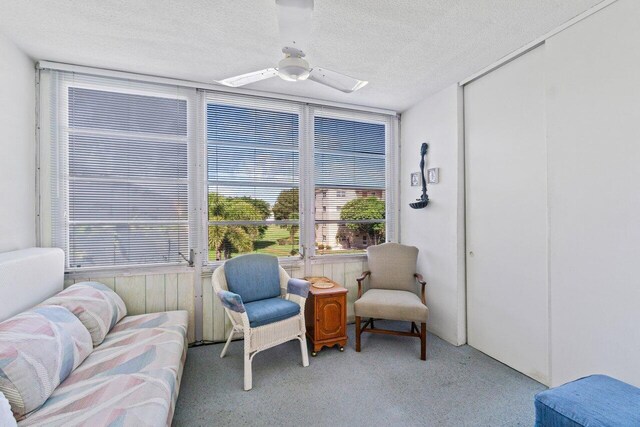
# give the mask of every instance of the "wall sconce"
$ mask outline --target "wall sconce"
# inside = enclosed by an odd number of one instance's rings
[[[420,154],[421,158],[420,163],[420,175],[422,186],[422,193],[421,197],[417,199],[417,201],[409,204],[410,207],[414,209],[421,209],[426,207],[429,203],[429,199],[427,193],[426,181],[425,176],[425,163],[428,146],[427,142],[421,145]]]

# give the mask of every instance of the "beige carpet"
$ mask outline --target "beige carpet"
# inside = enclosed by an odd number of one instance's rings
[[[419,360],[419,339],[413,338],[364,334],[361,353],[356,353],[352,338],[342,354],[337,349],[324,349],[315,357],[310,357],[310,367],[302,368],[298,342],[290,342],[256,355],[253,364],[253,389],[248,392],[243,391],[242,341],[233,342],[225,359],[218,358],[223,344],[193,348],[189,351],[174,419],[174,425],[257,426],[276,425],[288,426],[322,425],[381,426],[532,426],[534,422],[533,396],[546,387],[468,346],[455,347],[434,336],[428,336],[428,358],[426,362]],[[407,328],[405,324],[376,322],[379,327]],[[353,337],[353,324],[349,336]]]

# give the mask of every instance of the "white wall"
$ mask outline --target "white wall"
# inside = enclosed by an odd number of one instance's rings
[[[419,247],[418,271],[424,275],[427,282],[427,304],[431,313],[427,324],[430,331],[454,345],[466,343],[464,276],[463,167],[462,130],[462,93],[458,86],[454,85],[432,96],[401,114],[401,157],[400,176],[401,184],[400,227],[400,243]],[[426,168],[440,167],[440,183],[427,186],[430,202],[427,208],[416,210],[407,206],[421,195],[421,187],[410,187],[410,173],[419,171],[420,146],[424,141],[429,143]]]
[[[594,373],[605,373],[640,387],[640,270],[637,266],[640,260],[640,81],[637,76],[640,69],[640,1],[620,0],[548,39],[545,46],[545,92],[547,133],[549,273],[550,368],[552,386]],[[462,179],[460,96],[457,87],[450,87],[404,112],[402,116],[401,195],[401,242],[420,247],[419,270],[427,276],[431,331],[454,344],[465,343],[464,262]],[[431,204],[424,210],[411,210],[407,204],[420,195],[418,188],[409,186],[409,173],[418,170],[418,149],[423,141],[430,142],[429,167],[441,167],[441,183],[430,187]]]
[[[0,34],[0,252],[24,248],[35,245],[35,107],[35,73],[34,62],[30,59],[8,40]]]
[[[556,385],[592,373],[605,373],[640,386],[640,79],[640,3],[636,0],[620,0],[547,41],[546,58],[549,190],[552,383]]]

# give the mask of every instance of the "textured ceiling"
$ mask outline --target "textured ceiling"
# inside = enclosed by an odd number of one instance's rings
[[[253,89],[391,109],[402,111],[429,95],[468,76],[556,27],[601,1],[595,0],[316,0],[312,38],[307,54],[308,62],[370,81],[369,85],[354,94],[344,94],[310,81],[291,83],[275,78],[248,86]],[[55,1],[29,0],[0,0],[0,31],[36,60],[47,60],[207,82],[276,65],[281,58],[274,0],[61,0]]]

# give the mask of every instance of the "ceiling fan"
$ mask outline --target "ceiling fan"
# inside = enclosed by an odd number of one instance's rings
[[[347,93],[353,92],[365,86],[368,82],[351,77],[325,68],[317,67],[311,68],[305,58],[305,51],[311,29],[311,23],[314,4],[314,0],[276,0],[280,35],[283,46],[282,51],[285,55],[284,59],[280,60],[277,66],[224,79],[217,82],[223,85],[233,87],[239,87],[277,76],[286,81],[294,82],[308,79]]]

